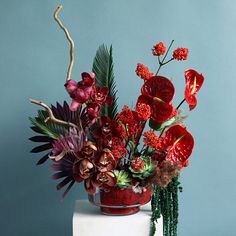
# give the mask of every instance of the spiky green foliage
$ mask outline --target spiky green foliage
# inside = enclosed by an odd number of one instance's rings
[[[153,175],[154,174],[154,170],[156,166],[156,162],[152,162],[150,158],[148,157],[143,157],[145,156],[141,157],[142,159],[145,163],[144,167],[141,169],[137,171],[135,171],[130,165],[130,168],[129,168],[132,173],[132,175],[134,178],[138,178],[142,180],[143,180]]]
[[[112,46],[111,45],[109,51],[108,49],[105,45],[101,45],[98,49],[95,56],[93,63],[93,67],[92,71],[95,73],[96,77],[96,83],[101,87],[108,87],[109,91],[109,92],[108,96],[112,96],[113,97],[113,101],[111,105],[109,106],[105,105],[101,108],[100,115],[104,115],[108,116],[112,119],[115,119],[117,112],[118,107],[117,103],[117,99],[116,94],[117,96],[117,91],[115,82],[114,78],[113,65]]]
[[[60,134],[63,134],[65,130],[65,126],[59,125],[55,123],[50,121],[50,120],[47,122],[45,122],[45,120],[48,116],[48,112],[43,110],[38,110],[38,116],[34,118],[32,118],[30,117],[29,119],[33,125],[40,129],[43,133],[44,134],[49,137],[54,139],[58,138]]]
[[[178,192],[181,188],[179,187],[180,183],[178,180],[178,177],[175,177],[169,185],[165,188],[160,188],[156,186],[155,185],[154,192],[154,193],[152,197],[152,210],[151,227],[151,231],[150,236],[155,236],[156,226],[155,222],[156,223],[158,219],[162,214],[163,220],[163,236],[177,236],[178,213]]]
[[[121,170],[114,170],[114,174],[115,174],[117,180],[116,185],[120,188],[125,188],[133,186],[131,184],[131,180],[132,180],[130,175],[127,171]]]

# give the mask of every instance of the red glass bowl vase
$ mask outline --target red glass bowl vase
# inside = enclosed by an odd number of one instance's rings
[[[122,189],[117,187],[110,188],[109,191],[105,191],[101,189],[97,189],[96,193],[92,195],[88,195],[88,198],[91,203],[95,205],[100,207],[102,213],[106,215],[128,215],[137,213],[140,209],[140,205],[144,205],[147,203],[151,200],[152,192],[152,187],[148,186],[150,187],[134,188],[126,188]]]

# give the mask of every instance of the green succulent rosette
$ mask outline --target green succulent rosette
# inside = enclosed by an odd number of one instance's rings
[[[116,177],[117,183],[116,181],[116,186],[118,186],[120,188],[127,188],[132,186],[131,183],[132,178],[129,172],[122,170],[114,170],[114,173]]]
[[[131,165],[129,168],[131,172],[133,178],[138,178],[142,180],[143,180],[149,177],[154,175],[154,171],[157,163],[152,161],[151,161],[150,157],[148,157],[142,156],[141,158],[144,162],[145,163],[142,169],[136,170],[133,169]]]

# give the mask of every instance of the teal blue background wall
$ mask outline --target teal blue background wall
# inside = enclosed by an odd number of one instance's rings
[[[76,59],[72,78],[79,81],[81,72],[91,70],[92,60],[98,46],[103,43],[113,44],[116,80],[119,91],[120,108],[125,104],[131,105],[135,103],[142,81],[137,78],[134,71],[138,62],[148,65],[152,71],[156,69],[156,61],[151,55],[150,47],[158,41],[163,41],[167,44],[175,38],[175,47],[188,47],[190,51],[189,59],[185,62],[174,62],[160,72],[174,80],[177,90],[175,105],[183,98],[184,79],[183,70],[193,68],[205,74],[205,84],[198,95],[198,108],[189,114],[186,104],[184,107],[189,117],[187,124],[195,139],[196,145],[188,168],[184,170],[181,180],[184,191],[180,196],[180,213],[179,236],[236,236],[236,204],[235,172],[236,160],[235,154],[236,78],[235,68],[236,62],[236,2],[232,0],[200,0],[196,1],[182,0],[175,1],[147,0],[113,0],[85,1],[71,0],[61,2],[64,8],[61,14],[61,18],[70,31],[76,45]],[[48,165],[35,167],[37,157],[28,152],[34,145],[27,140],[32,134],[27,117],[35,115],[38,107],[29,104],[28,97],[42,100],[47,104],[69,100],[63,86],[68,63],[69,47],[64,35],[52,18],[52,14],[59,1],[41,0],[0,0],[0,173],[0,235],[5,236],[43,236],[55,235],[60,236],[71,235],[73,207],[76,199],[87,197],[82,187],[77,187],[72,190],[64,202],[60,201],[61,193],[56,191],[54,182],[50,178],[51,172]]]

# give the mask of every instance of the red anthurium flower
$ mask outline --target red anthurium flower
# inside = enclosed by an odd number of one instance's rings
[[[185,72],[186,85],[185,90],[185,97],[186,101],[189,105],[189,109],[192,110],[196,107],[197,103],[196,95],[197,93],[200,89],[204,81],[204,79],[203,75],[192,69],[190,69],[186,71]]]
[[[175,125],[168,129],[164,138],[160,138],[159,143],[160,151],[162,151],[167,150],[166,159],[176,162],[177,161],[179,161],[184,164],[191,154],[194,146],[194,140],[192,136],[187,130],[186,128],[179,125]]]
[[[72,104],[71,102],[70,108],[72,111],[76,111],[78,109],[79,105],[84,103],[88,101],[92,92],[94,88],[95,81],[95,77],[94,73],[88,73],[84,72],[83,74],[82,72],[82,81],[79,81],[78,83],[73,80],[70,80],[66,82],[65,87],[69,94],[72,99]]]
[[[149,105],[150,105],[152,113],[151,118],[157,122],[163,122],[170,118],[173,113],[173,107],[171,104],[172,100],[174,96],[175,90],[173,83],[168,79],[162,76],[154,76],[144,83],[144,84],[141,90],[142,95],[138,98],[138,103],[145,103]]]
[[[152,108],[153,110],[151,118],[157,122],[163,122],[170,118],[174,116],[175,112],[174,112],[175,110],[172,104],[164,103],[157,101],[154,100],[152,104]]]

